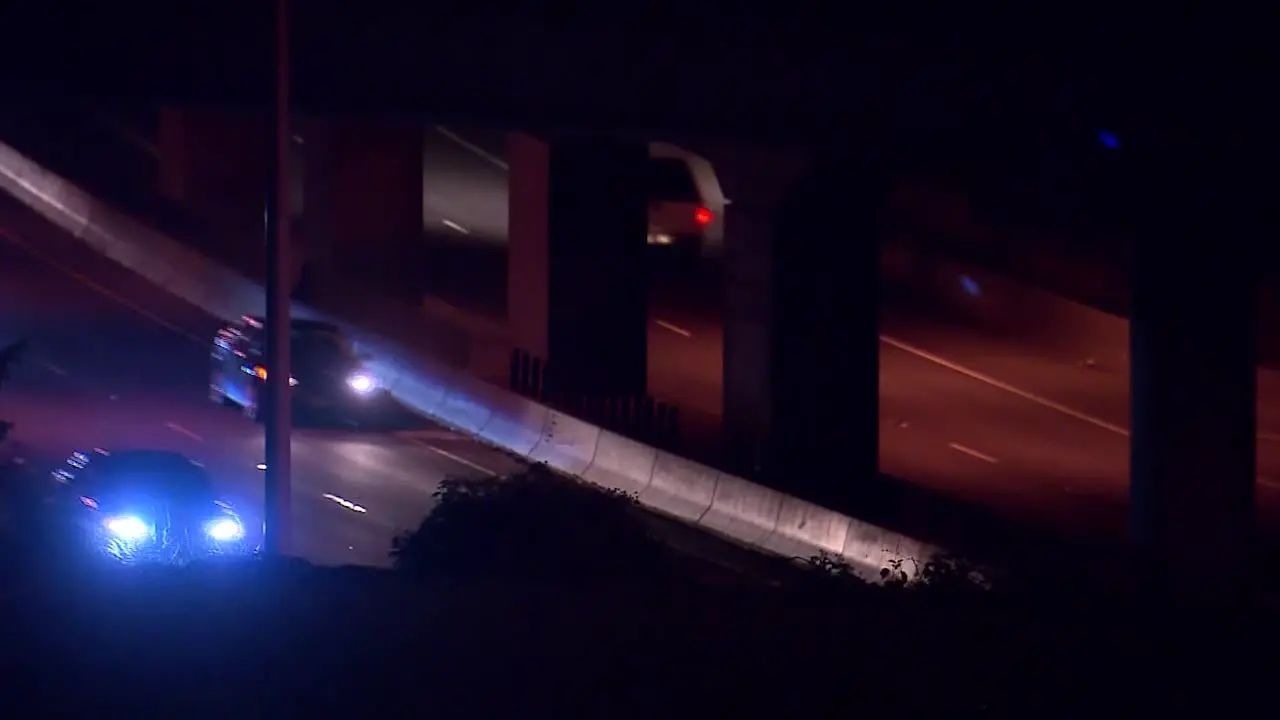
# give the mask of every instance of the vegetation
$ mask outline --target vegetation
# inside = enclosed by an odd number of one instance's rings
[[[499,578],[528,582],[578,586],[622,582],[654,582],[675,573],[675,556],[648,532],[634,499],[620,492],[606,492],[560,477],[540,466],[520,475],[474,480],[446,479],[435,493],[437,505],[416,530],[396,538],[392,552],[395,568],[418,579],[473,580]],[[544,513],[554,506],[554,522]]]

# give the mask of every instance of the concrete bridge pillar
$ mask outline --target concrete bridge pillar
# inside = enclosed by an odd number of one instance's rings
[[[510,193],[508,276],[508,315],[517,347],[554,365],[556,377],[576,393],[641,397],[647,390],[647,281],[646,275],[648,144],[643,141],[593,137],[540,137],[517,133],[509,137]]]

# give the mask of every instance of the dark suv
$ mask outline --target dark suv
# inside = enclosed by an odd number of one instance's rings
[[[379,390],[376,378],[363,367],[362,359],[347,336],[334,324],[322,321],[295,319],[291,323],[291,355],[293,399],[295,408],[305,411],[343,411],[362,410]],[[260,397],[267,375],[265,352],[265,322],[261,317],[245,316],[239,321],[222,328],[213,340],[209,388],[211,400],[240,407],[249,418],[260,418]]]

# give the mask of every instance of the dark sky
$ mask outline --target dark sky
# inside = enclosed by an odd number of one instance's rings
[[[1220,43],[1205,35],[1198,44],[1163,39],[1168,27],[1098,16],[994,18],[956,12],[947,17],[914,18],[916,27],[870,9],[814,0],[783,3],[663,2],[627,5],[593,3],[545,5],[503,0],[449,6],[393,0],[294,0],[294,97],[301,109],[408,112],[507,125],[665,125],[701,130],[731,128],[742,135],[826,136],[869,121],[928,134],[966,125],[1006,140],[1011,132],[1055,134],[1059,125],[1126,124],[1126,118],[1156,105],[1146,97],[1158,86],[1147,77],[1169,57],[1203,68],[1221,59]],[[87,96],[119,102],[173,101],[262,107],[271,95],[272,3],[265,0],[206,2],[15,0],[0,9],[6,40],[0,80],[10,100],[49,102],[65,96]],[[1158,90],[1177,99],[1184,91],[1174,81]]]
[[[899,75],[915,66],[1001,65],[1014,56],[1024,68],[1037,66],[1073,40],[1052,26],[1022,47],[1004,28],[972,20],[965,27],[949,22],[947,32],[885,32],[883,20],[866,11],[852,13],[843,4],[801,0],[786,3],[672,2],[625,5],[586,3],[576,12],[555,12],[558,8],[503,0],[467,5],[468,11],[400,0],[294,0],[294,38],[301,93],[340,95],[362,89],[369,94],[410,97],[442,74],[464,74],[500,67],[506,72],[548,64],[573,70],[565,83],[577,94],[600,93],[605,86],[665,74],[697,78],[704,86],[731,82],[734,75],[749,75],[758,92],[786,85],[795,77],[852,71],[851,81],[874,74]],[[7,75],[57,77],[68,89],[141,90],[146,87],[250,95],[257,93],[271,38],[272,3],[267,0],[156,3],[133,0],[99,3],[82,0],[16,0],[4,5],[7,54],[30,60],[20,72],[7,62]],[[710,74],[701,56],[740,58],[720,68],[721,78]]]

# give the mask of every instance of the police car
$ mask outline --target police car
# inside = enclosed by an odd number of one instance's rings
[[[217,497],[211,479],[201,464],[176,452],[148,449],[122,449],[114,452],[100,448],[85,452],[75,452],[51,474],[54,482],[47,500],[73,541],[89,553],[124,563],[180,563],[212,557],[250,555],[256,550],[241,518],[231,504]]]

